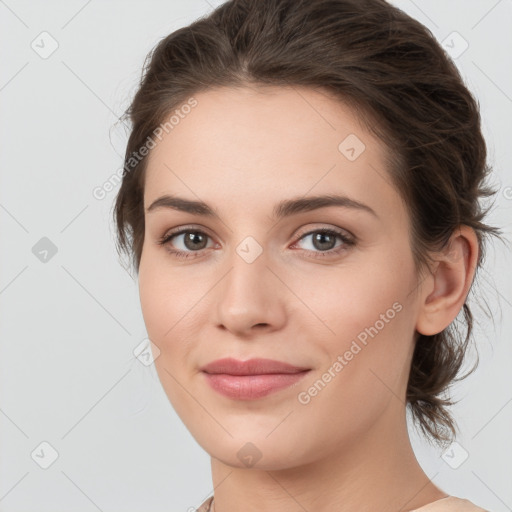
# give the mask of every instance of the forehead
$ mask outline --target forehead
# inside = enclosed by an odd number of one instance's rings
[[[262,207],[262,198],[276,202],[284,196],[338,192],[369,200],[371,195],[376,208],[397,197],[386,171],[387,150],[384,144],[366,129],[353,110],[343,103],[324,92],[300,87],[220,88],[201,92],[193,96],[196,105],[174,119],[179,119],[150,153],[147,169],[144,200],[145,209],[158,196],[165,193],[211,200],[216,205],[231,200]]]

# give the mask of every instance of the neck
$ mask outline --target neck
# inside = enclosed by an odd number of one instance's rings
[[[215,489],[213,512],[235,512],[241,510],[249,512],[294,512],[299,509],[326,512],[335,509],[340,512],[358,511],[367,512],[378,510],[383,512],[412,511],[448,495],[433,484],[421,468],[413,451],[408,434],[405,413],[396,415],[398,408],[381,417],[380,422],[365,432],[354,435],[328,457],[296,467],[277,468],[266,470],[241,468],[230,466],[215,458],[211,459],[212,477]],[[390,421],[398,416],[400,421]]]

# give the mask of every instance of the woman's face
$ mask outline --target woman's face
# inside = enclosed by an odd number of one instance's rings
[[[165,391],[179,416],[200,445],[214,457],[234,467],[255,466],[266,469],[292,467],[331,456],[378,428],[381,442],[405,421],[404,402],[418,312],[417,282],[409,240],[409,216],[386,172],[384,145],[361,126],[344,104],[314,90],[302,88],[221,89],[196,94],[193,108],[184,108],[150,154],[144,191],[145,236],[139,272],[141,306],[149,337],[158,348],[155,365]],[[227,357],[242,361],[260,357],[283,362],[308,371],[270,377],[208,375],[201,369],[213,361]],[[167,195],[184,201],[161,200],[148,211],[153,202]],[[336,203],[313,197],[346,197]],[[184,209],[185,201],[206,204]],[[272,370],[253,367],[256,373]],[[168,236],[183,229],[186,233]]]

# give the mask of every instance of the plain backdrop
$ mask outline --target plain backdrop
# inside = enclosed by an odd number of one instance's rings
[[[170,405],[152,365],[146,366],[133,353],[146,337],[136,282],[121,265],[115,250],[111,209],[118,187],[97,200],[92,193],[121,168],[128,133],[117,120],[127,107],[137,86],[145,56],[162,37],[204,15],[221,3],[203,0],[115,1],[85,0],[53,1],[0,0],[0,44],[2,48],[0,72],[0,230],[0,512],[131,512],[193,511],[212,491],[209,456],[198,446]],[[453,396],[460,401],[453,409],[461,434],[447,453],[431,447],[410,427],[416,455],[430,478],[447,493],[469,499],[492,512],[512,511],[512,305],[511,257],[502,244],[492,244],[478,284],[480,303],[485,300],[493,317],[474,304],[476,344],[480,358],[479,370],[453,388]],[[480,102],[484,134],[499,193],[488,221],[503,228],[509,239],[512,211],[512,154],[510,141],[512,110],[512,2],[508,0],[399,0],[392,2],[427,26],[451,53],[468,86]]]

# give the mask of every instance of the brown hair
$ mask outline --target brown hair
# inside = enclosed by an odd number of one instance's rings
[[[484,260],[484,242],[487,235],[499,236],[501,231],[482,222],[486,213],[478,200],[496,193],[484,183],[491,170],[486,163],[486,145],[481,132],[479,106],[464,84],[456,67],[427,28],[397,8],[382,0],[230,0],[215,9],[211,14],[175,31],[160,41],[149,54],[145,63],[139,89],[126,113],[132,126],[125,157],[125,171],[114,209],[114,220],[117,226],[117,249],[131,255],[133,265],[138,273],[145,231],[143,201],[144,179],[147,158],[134,158],[175,108],[184,103],[195,93],[216,87],[277,86],[305,86],[328,92],[356,110],[365,126],[380,138],[388,149],[390,178],[406,204],[411,217],[411,247],[418,272],[432,261],[429,253],[441,250],[459,225],[468,225],[476,231],[480,248],[477,271]],[[454,440],[456,425],[447,407],[455,403],[442,395],[456,377],[463,363],[473,324],[473,316],[466,300],[462,309],[468,329],[463,338],[453,324],[434,336],[418,335],[409,376],[406,399],[414,418],[429,441],[445,444]]]

